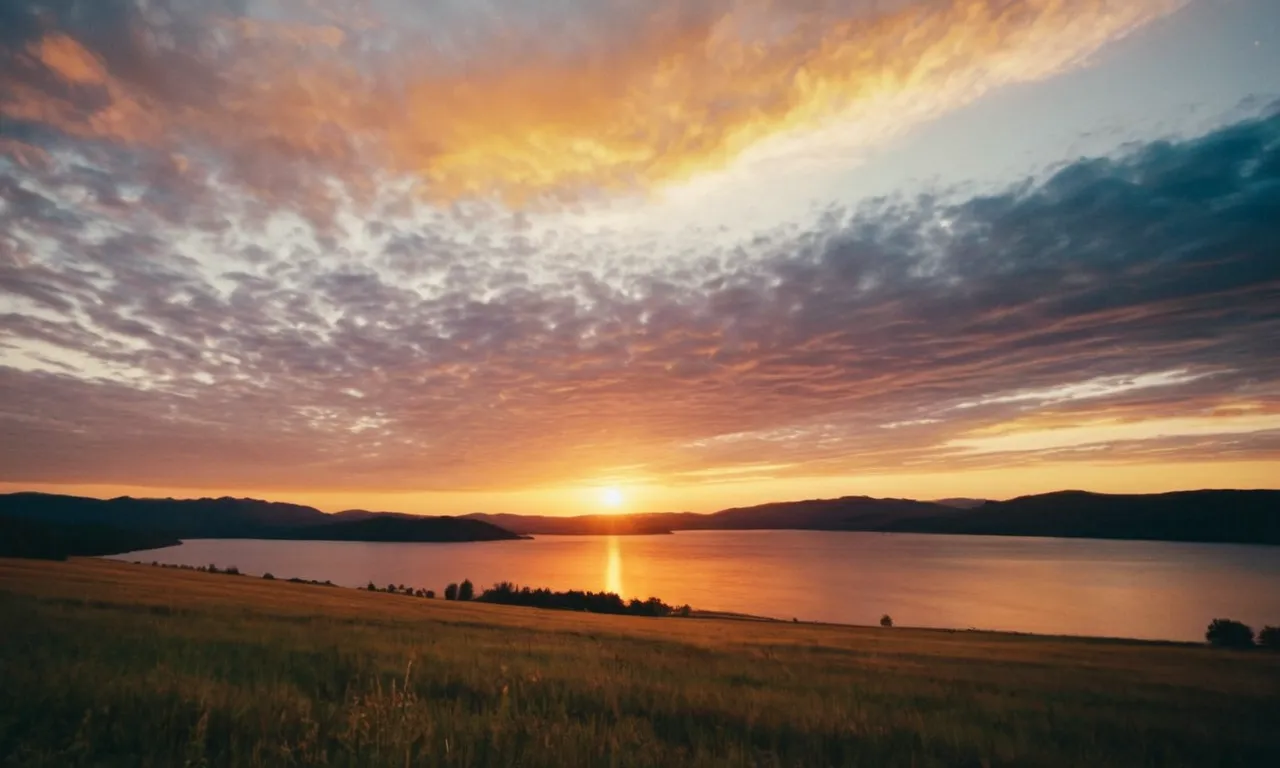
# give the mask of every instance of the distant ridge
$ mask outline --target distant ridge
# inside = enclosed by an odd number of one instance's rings
[[[904,532],[1153,540],[1233,543],[1280,544],[1280,490],[1202,490],[1156,494],[1100,494],[1081,491],[1065,491],[1021,497],[1001,502],[992,502],[948,516],[896,521],[880,530]]]
[[[932,500],[932,503],[948,507],[960,509],[971,509],[989,502],[989,500],[985,499],[957,497]]]
[[[452,517],[433,517],[364,512],[330,515],[308,506],[228,497],[185,500],[120,497],[107,500],[41,493],[0,494],[0,515],[64,526],[108,526],[117,529],[161,534],[178,539],[233,538],[430,542],[490,541],[516,539],[520,536],[483,521]]]
[[[100,524],[66,525],[12,517],[0,517],[0,557],[10,557],[53,560],[63,560],[72,556],[99,556],[172,546],[181,543],[176,539],[163,534],[126,530]]]
[[[0,494],[0,515],[63,525],[102,525],[181,538],[240,538],[431,542],[510,540],[527,535],[645,535],[702,530],[812,530],[1156,540],[1280,545],[1280,490],[1205,490],[1183,492],[1121,495],[1066,491],[995,501],[948,499],[945,503],[857,496],[775,503],[728,509],[708,515],[686,512],[566,517],[474,514],[461,517],[427,517],[398,513],[352,510],[329,515],[307,506],[226,497],[194,500],[116,498],[108,500],[35,493]],[[975,502],[966,508],[955,502]]]
[[[530,534],[651,533],[697,530],[757,530],[782,529],[1154,540],[1265,544],[1280,545],[1280,491],[1204,490],[1144,495],[1115,495],[1067,491],[1022,497],[1007,501],[951,499],[934,502],[861,497],[774,503],[726,510],[711,514],[661,513],[626,516],[627,525],[611,531],[609,516],[559,517],[507,515],[471,515],[477,519],[493,521],[514,532]]]

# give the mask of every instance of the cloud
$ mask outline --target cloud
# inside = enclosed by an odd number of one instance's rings
[[[1087,454],[1089,460],[1277,458],[1274,422],[1280,411],[1280,260],[1280,114],[1272,112],[1192,140],[1138,145],[1115,157],[1084,159],[1000,193],[958,201],[932,195],[831,212],[809,230],[781,230],[748,237],[726,249],[689,243],[682,258],[659,262],[635,258],[646,242],[613,242],[618,252],[560,261],[557,254],[598,242],[522,224],[463,226],[447,215],[413,216],[393,206],[329,230],[280,211],[260,219],[253,206],[116,152],[84,157],[55,150],[46,166],[0,166],[0,431],[0,480],[351,490],[491,489],[576,481],[621,468],[679,483],[760,470],[776,476],[1007,466]],[[178,196],[200,192],[221,204],[173,208],[169,193],[150,197],[152,179]]]
[[[0,116],[39,146],[42,132],[214,162],[219,176],[277,204],[295,204],[315,220],[328,220],[346,198],[369,203],[387,177],[413,179],[418,193],[438,202],[498,196],[512,205],[651,191],[741,161],[866,149],[912,125],[969,103],[996,87],[1041,79],[1081,64],[1096,49],[1181,6],[1185,0],[926,0],[882,6],[864,2],[733,0],[610,2],[423,4],[400,0],[355,5],[307,2],[162,2],[25,0],[5,12],[10,32],[0,39]]]

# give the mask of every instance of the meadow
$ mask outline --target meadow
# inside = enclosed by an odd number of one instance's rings
[[[618,616],[413,598],[409,596],[74,558],[66,563],[0,559],[0,764],[8,766],[825,766],[1106,766],[1280,766],[1280,653],[1223,650],[1193,645],[925,630],[846,627],[730,619]]]

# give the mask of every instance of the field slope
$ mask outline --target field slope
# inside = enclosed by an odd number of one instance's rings
[[[1280,655],[1181,645],[703,619],[643,619],[435,601],[251,578],[74,559],[65,563],[0,559],[0,762],[15,766],[493,765],[552,766],[817,766],[828,765],[1003,766],[1278,765],[1280,750],[1274,716],[1280,709]]]

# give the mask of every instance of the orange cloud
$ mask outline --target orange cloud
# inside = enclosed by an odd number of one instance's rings
[[[44,65],[67,81],[76,84],[104,84],[108,77],[106,69],[96,57],[71,38],[59,33],[47,35],[36,47],[35,54]]]
[[[409,174],[423,179],[425,193],[436,200],[495,195],[516,203],[542,197],[574,197],[592,190],[650,190],[724,167],[745,155],[821,129],[836,140],[866,146],[918,122],[970,102],[994,87],[1046,77],[1077,65],[1097,48],[1180,6],[1185,0],[1030,0],[1015,4],[986,0],[915,4],[878,16],[835,14],[809,2],[796,7],[756,0],[734,3],[726,13],[687,19],[660,2],[641,27],[568,52],[522,38],[518,29],[494,35],[490,46],[462,58],[437,52],[391,51],[358,62],[349,36],[333,25],[309,26],[230,20],[218,28],[235,39],[233,56],[220,58],[218,104],[169,106],[107,72],[99,60],[61,33],[48,36],[38,46],[39,61],[69,83],[104,85],[110,103],[77,115],[48,95],[41,104],[30,92],[1,106],[7,115],[46,122],[76,135],[94,134],[123,140],[154,140],[154,120],[167,121],[170,134],[227,147],[248,167],[293,160],[324,167],[366,188],[379,173]]]

